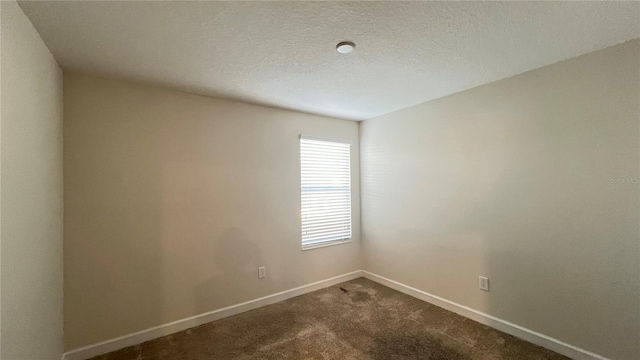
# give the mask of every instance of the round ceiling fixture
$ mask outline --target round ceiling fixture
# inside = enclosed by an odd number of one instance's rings
[[[355,49],[355,43],[348,41],[344,41],[337,44],[336,49],[339,53],[345,54],[350,53]]]

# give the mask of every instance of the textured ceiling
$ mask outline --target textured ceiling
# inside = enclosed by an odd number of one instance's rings
[[[112,77],[124,78],[172,87],[191,92],[349,119],[366,119],[493,81],[634,38],[640,37],[640,2],[280,2],[39,2],[23,1],[19,3],[51,50],[63,69]],[[353,40],[358,46],[353,53],[343,56],[334,50],[340,40]]]

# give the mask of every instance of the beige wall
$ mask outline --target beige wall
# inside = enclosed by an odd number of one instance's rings
[[[127,83],[65,73],[64,93],[65,111],[65,165],[65,346],[68,350],[360,269],[358,123],[251,105]],[[311,136],[352,140],[353,226],[355,240],[351,243],[301,252],[300,233],[299,137],[301,133]],[[267,266],[267,279],[258,280],[257,268]]]
[[[403,110],[361,123],[362,231],[365,269],[572,344],[617,359],[640,359],[640,285],[639,182],[640,64],[640,41],[636,40]],[[488,293],[478,289],[478,275],[489,276],[492,290]]]
[[[1,18],[1,146],[1,237],[1,326],[0,337],[2,343],[0,357],[4,360],[61,359],[63,346],[63,274],[62,229],[63,221],[62,144],[62,71],[23,12],[14,1],[2,1],[0,6]]]

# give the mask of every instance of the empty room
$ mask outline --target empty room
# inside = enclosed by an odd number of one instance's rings
[[[640,2],[602,2],[200,1],[1,1],[0,6],[0,360],[567,360],[640,360]]]

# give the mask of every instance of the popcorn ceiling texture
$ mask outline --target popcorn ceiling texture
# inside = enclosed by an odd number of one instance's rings
[[[120,2],[24,2],[20,4],[64,70],[130,79],[208,95],[356,120],[367,119],[629,40],[640,36],[640,2],[575,2],[538,3],[522,2],[415,2],[411,3],[379,2]],[[357,45],[356,51],[348,55],[337,54],[335,44],[342,40],[353,40]]]

